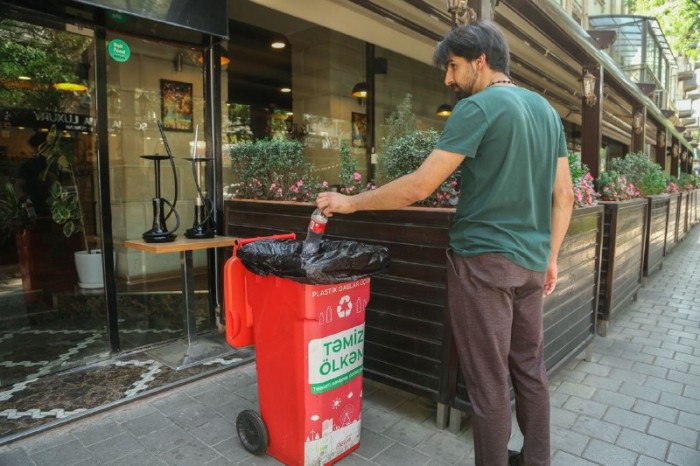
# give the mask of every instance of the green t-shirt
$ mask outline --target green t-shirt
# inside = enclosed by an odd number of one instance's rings
[[[487,253],[501,254],[517,265],[536,271],[546,272],[550,252],[552,196],[558,158],[567,156],[566,140],[559,115],[542,96],[523,88],[499,86],[488,88],[457,103],[448,121],[436,147],[443,150],[464,155],[465,159],[461,165],[461,192],[455,220],[450,232],[450,246],[458,255],[471,256]]]

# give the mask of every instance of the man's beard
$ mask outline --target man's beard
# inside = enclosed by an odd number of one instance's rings
[[[456,101],[459,101],[463,99],[471,96],[472,94],[465,91],[460,90],[456,90],[454,93]]]

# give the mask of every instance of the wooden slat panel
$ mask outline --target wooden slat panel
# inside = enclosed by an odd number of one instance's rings
[[[387,272],[373,276],[370,301],[367,309],[366,328],[365,375],[389,385],[446,402],[449,388],[446,380],[458,380],[455,366],[449,366],[447,356],[451,342],[446,302],[445,250],[447,246],[449,228],[454,216],[454,209],[401,209],[396,211],[356,213],[350,216],[334,216],[328,224],[327,236],[334,239],[349,239],[388,247],[392,258],[392,265]],[[602,232],[602,207],[576,210],[560,254],[560,281],[554,294],[545,301],[545,313],[548,367],[554,367],[571,354],[569,348],[576,348],[592,337],[594,330],[593,317],[596,309]],[[243,237],[260,236],[292,231],[303,237],[313,206],[293,203],[276,203],[248,201],[226,201],[225,206],[226,234]],[[567,335],[564,339],[554,334],[564,331]]]
[[[598,304],[598,292],[600,277],[600,269],[603,220],[603,206],[575,210],[559,256],[559,278],[554,293],[545,299],[543,316],[545,347],[545,364],[550,375],[579,349],[592,340],[595,332],[595,315]],[[461,371],[456,364],[452,368],[453,374],[450,378],[455,384],[450,390],[451,395],[450,405],[461,410],[467,409],[469,405],[468,394],[464,385]]]
[[[648,202],[645,198],[630,201],[605,203],[605,216],[603,246],[603,263],[601,273],[601,287],[598,313],[600,318],[606,320],[618,309],[622,307],[638,290],[641,285],[642,270],[646,231],[647,208]]]
[[[677,235],[678,219],[678,213],[680,201],[680,194],[670,194],[669,211],[667,230],[666,245],[664,251],[664,255],[666,255],[674,249],[678,239]]]
[[[648,198],[648,212],[649,220],[647,223],[647,231],[644,262],[644,276],[648,276],[654,271],[661,267],[663,261],[666,244],[666,237],[670,200],[669,196],[655,196]]]
[[[445,332],[444,322],[447,317],[445,290],[445,251],[448,240],[448,231],[454,215],[454,209],[407,208],[389,211],[356,213],[348,216],[338,215],[330,219],[325,236],[331,239],[353,240],[388,248],[392,262],[386,271],[373,277],[366,319],[365,372],[367,376],[413,392],[435,397],[447,372],[447,366],[441,362]],[[226,233],[241,236],[258,236],[290,231],[296,232],[299,239],[303,239],[313,206],[295,203],[282,203],[251,201],[227,201],[225,205]]]
[[[677,241],[684,239],[687,233],[687,223],[686,225],[688,197],[689,197],[688,192],[682,192],[680,198],[678,217]]]

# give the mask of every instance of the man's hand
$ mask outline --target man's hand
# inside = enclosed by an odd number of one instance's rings
[[[557,264],[555,259],[554,261],[550,261],[546,271],[543,295],[545,297],[549,296],[553,292],[555,288],[558,274],[558,269]]]
[[[352,206],[350,197],[336,192],[320,192],[315,203],[325,216],[330,217],[335,213],[348,214],[355,212],[355,210]]]

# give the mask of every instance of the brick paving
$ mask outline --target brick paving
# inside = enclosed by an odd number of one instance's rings
[[[662,269],[651,276],[637,298],[610,320],[606,338],[596,337],[592,345],[592,359],[586,362],[579,354],[550,379],[552,407],[552,464],[566,466],[590,465],[639,466],[669,465],[700,466],[700,228],[694,228],[664,261]],[[268,456],[251,456],[241,445],[235,433],[235,417],[242,409],[257,408],[257,388],[254,364],[245,365],[13,443],[0,448],[0,466],[138,465],[274,465],[280,463]],[[473,452],[469,419],[465,416],[459,434],[436,428],[436,406],[428,400],[367,380],[365,384],[360,448],[339,464],[345,465],[424,466],[473,464]],[[510,447],[517,448],[522,437],[515,431]]]

